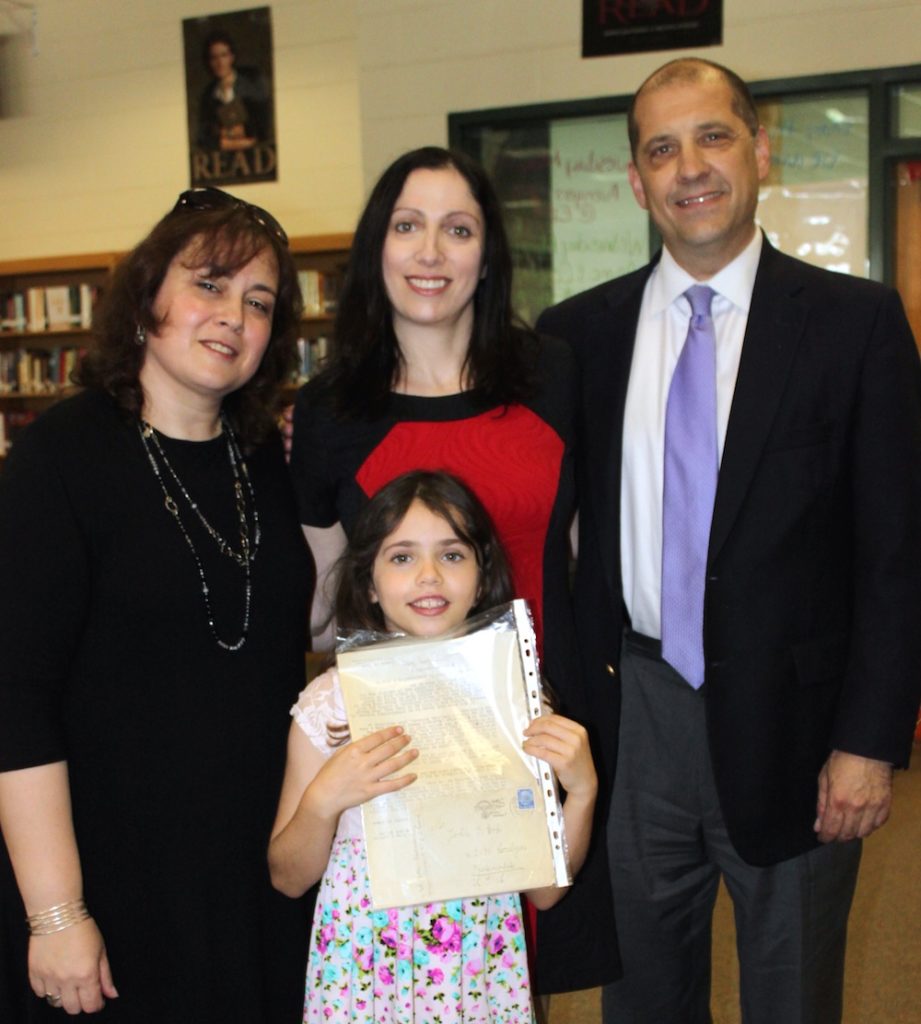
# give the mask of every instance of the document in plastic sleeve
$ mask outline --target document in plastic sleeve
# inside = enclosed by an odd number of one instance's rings
[[[352,738],[358,739],[389,725],[402,725],[420,756],[408,769],[419,777],[401,791],[384,795],[361,805],[373,905],[375,909],[572,884],[556,780],[549,765],[523,752],[523,729],[544,709],[533,628],[525,601],[517,600],[473,618],[448,635],[429,640],[361,632],[340,643],[337,656],[339,676]]]

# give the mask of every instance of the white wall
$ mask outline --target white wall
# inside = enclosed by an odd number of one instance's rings
[[[185,18],[235,9],[232,0],[37,0],[37,55],[32,54],[29,35],[5,35],[0,42],[0,101],[5,115],[0,120],[0,258],[129,249],[189,184],[185,91],[181,22]],[[240,194],[272,211],[292,235],[351,230],[361,199],[360,132],[354,0],[275,0],[271,3],[275,54],[276,115],[279,140],[279,182],[244,185]],[[10,31],[11,18],[0,18],[0,30]],[[260,6],[258,0],[237,7]]]
[[[581,59],[581,0],[358,0],[360,81],[364,178],[371,182],[394,156],[414,146],[447,141],[447,112],[631,93],[647,74],[682,51]],[[724,0],[724,44],[695,52],[731,67],[749,81],[921,62],[921,0]]]
[[[388,161],[407,148],[446,141],[448,112],[630,92],[646,74],[679,51],[584,60],[580,56],[581,0],[272,0],[280,181],[245,186],[242,194],[274,212],[292,235],[351,230],[367,189]],[[0,259],[124,249],[135,243],[188,183],[181,19],[260,4],[255,0],[34,0],[38,13],[38,55],[32,56],[28,35],[0,35],[0,109],[13,112],[0,117]],[[727,64],[751,80],[921,62],[921,2],[917,0],[725,0],[724,45],[698,52]],[[1,15],[0,32],[9,32],[10,18]]]

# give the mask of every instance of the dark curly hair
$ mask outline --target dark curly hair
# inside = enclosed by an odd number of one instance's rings
[[[137,328],[155,334],[160,326],[154,311],[157,296],[172,261],[181,256],[188,266],[205,267],[216,276],[233,275],[264,249],[272,253],[278,268],[278,284],[269,343],[257,371],[245,385],[224,399],[223,409],[246,447],[256,444],[274,429],[275,417],[282,403],[281,386],[290,376],[296,357],[296,344],[302,309],[296,266],[286,243],[262,210],[228,196],[229,204],[206,209],[178,205],[160,220],[147,237],[119,262],[94,317],[94,344],[74,375],[75,383],[109,392],[128,416],[139,417],[144,399],[140,376],[146,348],[135,343]]]
[[[409,175],[419,169],[454,169],[464,178],[483,215],[485,240],[482,263],[487,272],[478,283],[474,297],[474,323],[465,366],[471,384],[486,407],[519,401],[531,395],[534,333],[515,319],[511,304],[512,261],[498,198],[484,169],[464,154],[429,145],[402,155],[385,170],[373,189],[356,228],[350,258],[338,306],[331,359],[323,377],[338,415],[348,418],[375,417],[383,412],[390,392],[399,375],[402,358],[392,322],[392,307],[383,278],[383,252],[393,210]]]
[[[472,490],[455,476],[442,471],[415,470],[398,476],[375,493],[356,518],[347,549],[335,567],[336,584],[334,610],[337,627],[346,630],[365,629],[383,631],[385,624],[380,605],[371,599],[374,562],[384,541],[400,524],[414,500],[421,501],[429,510],[446,520],[458,538],[473,549],[479,571],[478,599],[470,614],[511,601],[514,595],[508,563],[490,516]]]

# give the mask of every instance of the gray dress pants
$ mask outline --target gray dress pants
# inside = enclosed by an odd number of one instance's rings
[[[827,845],[765,869],[745,864],[730,844],[718,803],[708,751],[703,691],[695,691],[655,652],[655,642],[628,633],[621,665],[622,705],[618,761],[608,832],[618,936],[624,969],[623,980],[605,987],[602,1003],[604,1024],[710,1024],[711,924],[720,875],[733,901],[740,968],[743,1024],[840,1024],[846,930],[860,859],[861,841]]]

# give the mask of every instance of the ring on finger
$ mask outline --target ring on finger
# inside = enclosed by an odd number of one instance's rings
[[[61,1007],[63,1001],[61,995],[54,995],[47,993],[44,998],[50,1006],[55,1007]]]

